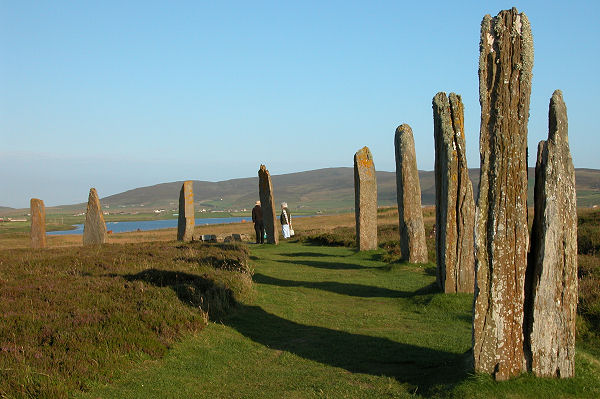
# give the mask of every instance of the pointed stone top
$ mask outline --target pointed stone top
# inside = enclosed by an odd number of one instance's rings
[[[551,98],[549,108],[549,135],[548,140],[557,143],[563,143],[568,145],[568,124],[566,104],[565,104],[561,90],[555,90]]]

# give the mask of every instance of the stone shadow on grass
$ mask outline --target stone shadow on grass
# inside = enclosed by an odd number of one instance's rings
[[[417,296],[431,294],[440,291],[434,283],[412,292],[406,291],[402,291],[374,286],[349,283],[342,283],[331,281],[321,282],[303,281],[299,281],[280,279],[264,275],[256,272],[253,277],[254,282],[262,284],[274,285],[282,287],[302,287],[322,290],[344,295],[367,298],[374,297],[401,298],[411,298]]]
[[[386,338],[357,334],[320,327],[300,324],[267,312],[259,306],[238,305],[234,314],[224,319],[223,323],[233,328],[248,338],[269,348],[290,352],[304,358],[347,370],[354,373],[365,373],[378,376],[382,375],[394,378],[401,383],[410,384],[408,391],[417,393],[426,397],[440,394],[450,385],[454,385],[466,378],[468,374],[468,354],[457,354],[393,341]]]
[[[129,274],[121,276],[126,280],[131,282],[136,281],[142,281],[158,287],[167,287],[173,290],[181,302],[193,307],[202,309],[209,314],[209,318],[214,321],[218,321],[236,305],[235,297],[231,290],[219,284],[215,284],[213,280],[198,275],[177,271],[170,271],[155,269],[148,269],[135,274]]]
[[[317,252],[311,252],[307,251],[305,252],[300,252],[286,253],[285,256],[296,257],[340,257],[342,256],[330,254]]]
[[[288,263],[317,268],[335,270],[348,270],[371,269],[375,269],[373,268],[351,263],[330,262],[324,261],[301,260],[299,261],[289,260],[288,262],[286,259],[285,263]]]

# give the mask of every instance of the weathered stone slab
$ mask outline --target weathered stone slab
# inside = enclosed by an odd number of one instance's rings
[[[91,188],[89,194],[83,236],[83,245],[97,245],[105,243],[107,239],[107,230],[99,198],[95,188]]]
[[[473,235],[475,208],[472,185],[468,174],[464,128],[464,108],[460,96],[453,93],[448,96],[441,91],[433,99],[434,134],[435,144],[436,219],[437,283],[445,293],[467,292],[472,293],[474,289],[474,240]]]
[[[240,234],[235,234],[235,233],[225,237],[223,240],[223,242],[242,242],[242,238]]]
[[[185,181],[180,191],[179,203],[178,226],[177,240],[182,241],[193,241],[193,236],[195,223],[194,204],[193,185],[193,181]]]
[[[401,250],[403,259],[411,263],[426,263],[428,258],[423,220],[421,201],[421,193],[415,153],[414,139],[412,130],[408,124],[403,124],[396,129],[395,138],[396,177],[400,240]]]
[[[481,111],[480,144],[481,173],[475,223],[476,273],[473,330],[473,351],[475,371],[493,374],[496,380],[505,380],[522,372],[526,369],[523,346],[523,320],[524,284],[527,259],[528,236],[527,225],[527,128],[533,59],[533,45],[530,25],[526,16],[514,9],[499,12],[497,17],[484,16],[481,27],[479,77]]]
[[[532,372],[537,376],[566,378],[574,376],[575,340],[577,302],[578,298],[577,261],[577,222],[575,180],[575,174],[568,141],[568,128],[567,111],[561,92],[557,89],[551,98],[549,110],[549,133],[548,140],[539,142],[537,158],[534,198],[534,217],[532,231],[530,260],[527,271],[526,324],[525,334],[528,363]]]
[[[217,235],[205,234],[200,236],[200,240],[204,242],[217,242]]]
[[[32,198],[30,201],[31,227],[30,233],[31,243],[32,248],[45,248],[46,246],[45,214],[45,206],[43,200]]]
[[[377,234],[377,192],[376,173],[372,155],[368,147],[364,147],[354,154],[354,177],[355,199],[356,239],[358,247],[360,251],[377,249],[378,245]]]
[[[276,218],[274,200],[272,183],[270,174],[265,165],[260,165],[260,168],[258,172],[259,182],[259,196],[263,213],[263,218],[264,226],[267,237],[267,243],[272,244],[278,244],[279,236],[276,226]]]

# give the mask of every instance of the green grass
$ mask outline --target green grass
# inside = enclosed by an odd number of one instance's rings
[[[327,247],[285,241],[278,246],[251,246],[251,259],[257,296],[238,305],[233,314],[216,323],[210,323],[205,330],[176,344],[163,360],[146,362],[110,385],[99,385],[82,397],[109,397],[294,398],[468,397],[473,398],[502,397],[598,397],[600,393],[600,367],[598,359],[583,350],[578,350],[575,378],[562,380],[538,379],[528,375],[498,384],[488,376],[472,375],[470,363],[472,295],[462,294],[445,295],[436,291],[433,265],[386,264],[380,261],[384,250],[359,253],[347,247]]]

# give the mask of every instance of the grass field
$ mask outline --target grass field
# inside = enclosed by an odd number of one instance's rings
[[[259,398],[452,397],[457,398],[600,397],[600,347],[599,343],[600,287],[600,211],[580,211],[580,296],[575,378],[563,380],[539,379],[526,375],[504,383],[496,383],[487,375],[472,375],[470,363],[472,294],[444,295],[435,288],[434,263],[415,265],[398,263],[397,212],[391,208],[378,211],[380,250],[358,253],[352,247],[354,215],[338,215],[296,219],[294,229],[299,233],[296,242],[283,242],[280,246],[248,245],[249,253],[237,246],[208,246],[197,243],[182,245],[173,241],[174,229],[145,233],[127,233],[111,236],[111,244],[96,248],[81,248],[81,236],[52,237],[47,250],[27,250],[28,240],[24,233],[0,234],[0,314],[0,393],[7,397],[140,397]],[[217,311],[207,325],[205,297],[206,288],[216,284],[225,288],[226,306]],[[252,237],[249,222],[235,225],[197,226],[196,233],[210,233],[222,236],[236,232]],[[430,256],[433,262],[433,207],[424,211]],[[249,268],[236,267],[248,256]],[[44,323],[51,325],[51,345]],[[315,245],[318,238],[329,244],[341,246]],[[253,273],[251,289],[246,282]],[[139,312],[141,304],[149,316]],[[79,339],[96,336],[96,341]],[[190,296],[189,286],[198,294]]]
[[[443,295],[436,290],[433,266],[429,265],[382,264],[379,260],[383,251],[360,253],[346,247],[328,247],[294,243],[284,243],[278,246],[251,246],[251,257],[257,294],[253,301],[240,304],[232,314],[219,323],[211,323],[202,333],[181,342],[160,362],[146,363],[109,386],[99,386],[82,396],[92,398],[146,397],[251,398],[289,398],[471,397],[476,398],[503,397],[598,397],[600,393],[600,366],[596,358],[581,349],[577,355],[577,377],[566,380],[537,379],[527,375],[505,383],[496,383],[487,376],[475,376],[470,373],[471,319],[472,295]]]

